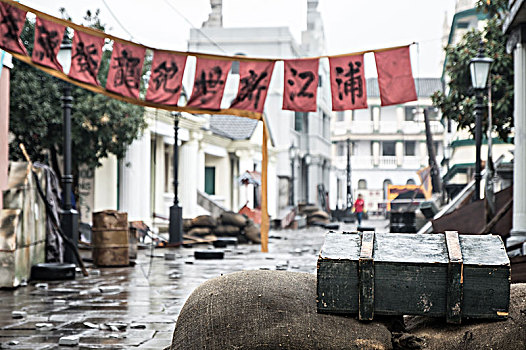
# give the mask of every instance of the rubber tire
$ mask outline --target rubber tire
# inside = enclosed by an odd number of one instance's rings
[[[31,280],[44,280],[48,281],[55,280],[71,280],[75,279],[75,264],[69,263],[39,263],[31,267]]]

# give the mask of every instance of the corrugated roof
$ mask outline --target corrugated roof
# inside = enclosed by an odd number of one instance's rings
[[[215,134],[234,140],[245,140],[250,138],[253,134],[257,125],[258,121],[253,119],[227,115],[210,115],[210,130]]]
[[[419,97],[430,97],[434,92],[438,91],[442,91],[442,84],[440,78],[415,78],[415,84],[418,96]],[[368,97],[380,97],[377,78],[368,78],[366,83],[367,85],[367,93]]]

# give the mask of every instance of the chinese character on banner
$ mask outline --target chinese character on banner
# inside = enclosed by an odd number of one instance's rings
[[[146,100],[155,103],[161,103],[169,105],[177,105],[182,91],[182,80],[187,58],[187,55],[180,55],[159,51],[155,51],[153,57],[150,80],[149,80]]]
[[[268,90],[274,66],[274,62],[241,61],[239,69],[240,77],[238,91],[237,95],[230,108],[238,109],[260,113],[263,113],[264,105]]]
[[[35,33],[34,46],[32,56],[32,61],[41,65],[61,71],[62,71],[62,66],[58,61],[56,56],[57,56],[65,31],[65,26],[37,17],[35,25]]]
[[[365,77],[364,72],[363,55],[352,55],[354,56],[333,57],[329,57],[331,85],[332,103],[332,111],[340,111],[356,109],[367,108],[367,94]]]
[[[26,11],[21,10],[4,3],[0,2],[0,48],[1,48],[25,55],[28,54],[20,38],[21,33],[25,22],[26,15]]]
[[[206,59],[198,57],[196,65],[196,71],[192,93],[190,100],[188,102],[187,106],[205,109],[220,109],[221,102],[228,73],[231,67],[231,61],[225,60],[216,60]]]
[[[146,50],[145,48],[132,45],[123,44],[119,42],[114,42],[112,55],[111,57],[106,86],[107,90],[127,97],[138,98],[143,64]]]
[[[80,31],[75,31],[72,46],[71,68],[69,72],[68,76],[82,82],[94,85],[100,85],[97,76],[102,56],[102,50],[104,43],[104,38],[90,35]]]
[[[417,100],[416,90],[411,68],[409,45],[405,47],[375,52],[375,57],[378,75],[378,83],[380,92],[381,104],[383,106],[394,105]]]
[[[283,109],[304,112],[317,111],[317,98],[318,76],[318,64],[319,60],[317,59],[304,59],[284,60],[284,82]]]

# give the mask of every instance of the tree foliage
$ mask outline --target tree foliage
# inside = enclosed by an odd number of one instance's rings
[[[484,54],[494,60],[490,73],[490,84],[492,99],[492,122],[500,139],[507,140],[513,126],[513,57],[506,52],[507,35],[503,34],[502,27],[508,4],[507,0],[486,1],[480,0],[477,4],[477,9],[488,15],[487,23],[482,31],[474,30],[469,31],[456,46],[446,47],[446,72],[450,80],[448,84],[449,90],[446,94],[437,91],[432,97],[434,105],[440,108],[444,117],[456,121],[459,129],[468,129],[474,136],[475,122],[474,110],[475,102],[475,93],[472,88],[469,67],[470,60],[477,55],[479,48],[479,43],[482,39],[484,43]],[[483,129],[487,131],[488,121],[486,109],[483,119]],[[487,105],[488,99],[488,94],[484,94],[484,104]]]
[[[22,159],[18,144],[24,143],[33,161],[49,161],[60,175],[55,155],[62,154],[62,126],[63,112],[61,99],[64,82],[20,61],[15,60],[11,76],[10,130],[14,138],[10,145],[10,158],[15,159]],[[146,126],[144,119],[144,108],[123,102],[73,86],[72,91],[73,100],[72,117],[72,155],[73,171],[76,175],[79,165],[85,164],[92,168],[100,165],[100,160],[112,153],[119,158],[124,157],[127,148]],[[21,37],[30,55],[33,48],[34,22],[26,21]],[[98,77],[103,87],[106,82],[111,51],[105,47]],[[103,30],[104,26],[99,19],[99,10],[94,13],[88,11],[84,19],[87,26]]]

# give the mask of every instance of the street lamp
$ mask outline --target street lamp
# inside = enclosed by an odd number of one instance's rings
[[[305,185],[305,202],[309,204],[309,164],[310,166],[312,160],[312,156],[308,153],[306,154],[305,154],[303,158],[305,175],[304,183]]]
[[[470,67],[472,86],[475,91],[476,95],[475,113],[476,119],[476,127],[475,131],[476,145],[475,181],[475,194],[473,198],[475,200],[480,199],[481,164],[481,152],[482,130],[482,117],[484,105],[483,104],[483,96],[490,70],[490,66],[493,61],[492,59],[484,56],[483,42],[481,39],[478,54],[470,62]]]
[[[173,175],[174,199],[173,206],[170,207],[169,224],[169,244],[174,245],[180,245],[182,242],[183,229],[182,220],[182,207],[179,206],[178,195],[178,139],[179,121],[181,116],[181,112],[171,112],[174,119],[174,138],[173,161]]]
[[[293,142],[289,148],[289,158],[291,162],[291,184],[289,204],[294,207],[294,203],[295,197],[294,199],[295,181],[295,162],[296,158],[298,155],[298,149]]]
[[[351,179],[351,140],[348,138],[346,141],[347,151],[347,155],[346,176],[346,192],[347,190],[346,197],[346,209],[349,210],[352,208],[353,204],[352,186]]]
[[[62,203],[61,228],[65,235],[72,240],[76,247],[78,244],[78,211],[72,208],[72,201],[71,201],[73,177],[71,171],[72,164],[71,147],[71,111],[73,99],[71,95],[71,85],[64,81],[63,86],[62,106],[63,108],[63,172],[61,181],[63,186]],[[58,54],[57,59],[63,68],[63,72],[68,75],[71,65],[71,60],[72,46],[65,34]],[[67,244],[65,248],[64,259],[65,262],[75,263],[76,259],[72,249]]]

